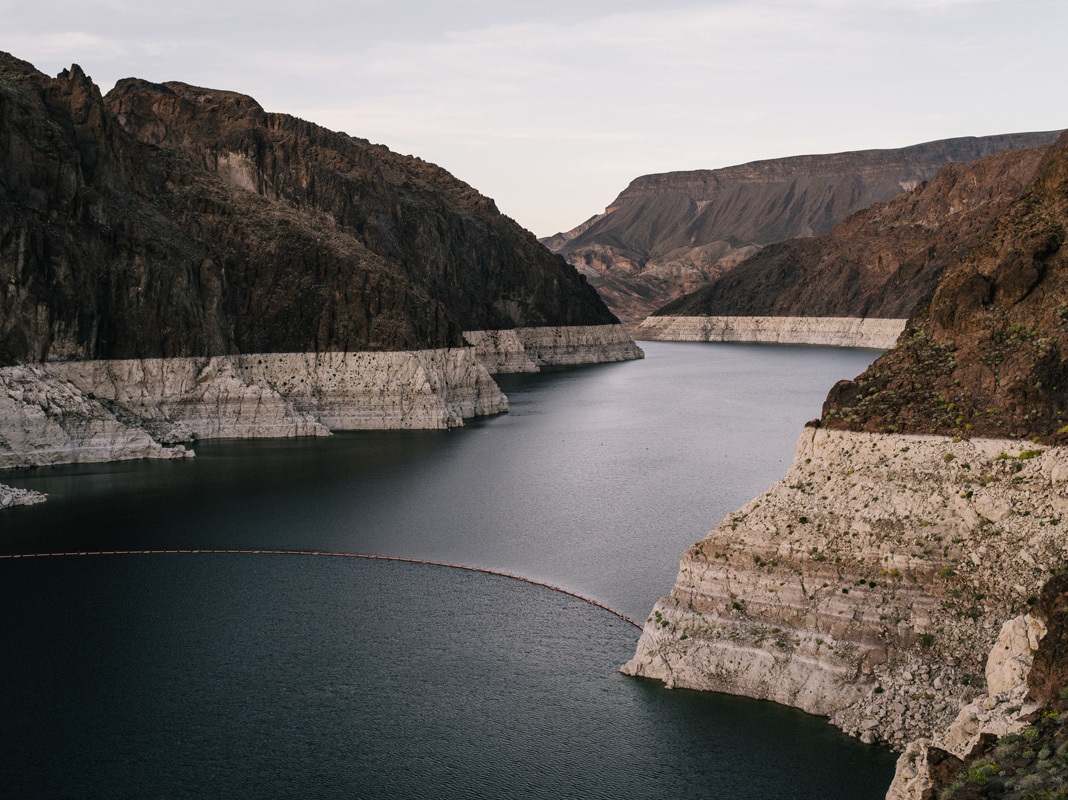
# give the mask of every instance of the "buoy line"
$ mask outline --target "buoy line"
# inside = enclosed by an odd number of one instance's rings
[[[584,601],[608,612],[642,630],[641,625],[625,615],[597,601],[560,587],[513,574],[485,568],[410,558],[377,555],[303,550],[239,549],[153,549],[151,550],[114,550],[16,554],[0,555],[0,559],[42,558],[51,557],[129,555],[185,554],[252,554],[317,556],[390,561],[451,568],[494,575],[511,579],[552,590]]]

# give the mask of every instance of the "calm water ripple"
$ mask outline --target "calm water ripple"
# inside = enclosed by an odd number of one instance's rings
[[[0,653],[5,653],[5,690],[0,696],[0,782],[13,797],[467,797],[880,798],[893,771],[889,753],[851,741],[819,719],[767,703],[675,690],[617,674],[636,644],[635,628],[584,602],[495,576],[403,563],[338,559],[203,554],[199,555],[0,560]],[[308,549],[359,552],[460,563],[510,572],[584,594],[640,620],[671,585],[680,555],[722,517],[782,476],[803,422],[815,416],[831,382],[858,374],[876,353],[812,348],[649,344],[646,361],[503,379],[513,412],[450,432],[357,433],[317,440],[203,443],[194,460],[62,467],[5,473],[4,482],[51,493],[45,505],[5,512],[0,521],[0,550],[7,552],[168,548]]]

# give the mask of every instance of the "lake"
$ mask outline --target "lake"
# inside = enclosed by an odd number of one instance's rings
[[[815,717],[765,702],[679,690],[619,675],[640,631],[576,597],[502,577],[420,564],[307,555],[175,553],[0,560],[0,647],[8,673],[0,700],[0,762],[13,797],[415,797],[882,798],[895,762],[886,750],[861,745]],[[682,554],[722,518],[785,474],[804,421],[816,417],[832,383],[862,372],[878,351],[737,344],[643,343],[646,360],[499,378],[512,410],[453,431],[342,433],[326,439],[197,442],[195,459],[68,466],[5,472],[4,483],[50,493],[47,504],[5,511],[0,518],[0,553],[170,549],[270,549],[387,555],[492,569],[563,587],[642,622],[656,600],[670,590]]]

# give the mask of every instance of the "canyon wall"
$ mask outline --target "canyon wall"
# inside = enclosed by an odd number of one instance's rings
[[[562,326],[483,331],[466,331],[463,336],[474,348],[476,356],[491,373],[534,372],[545,366],[569,366],[630,360],[643,358],[644,354],[620,325]]]
[[[541,240],[550,248],[560,253],[586,275],[615,314],[625,321],[638,321],[665,304],[734,269],[763,248],[783,240],[820,236],[855,212],[914,189],[951,162],[968,163],[999,152],[1034,148],[1054,142],[1057,132],[1047,132],[946,140],[889,150],[874,150],[773,159],[719,169],[654,174],[637,178],[601,213],[568,232]],[[878,314],[862,309],[827,313],[817,310],[817,315],[908,316],[897,312]],[[709,312],[761,314],[782,312],[750,310]]]
[[[975,237],[989,227],[1030,184],[1049,146],[999,153],[964,164],[948,163],[926,182],[886,202],[874,204],[846,218],[825,234],[811,238],[796,238],[769,245],[727,273],[690,294],[663,306],[653,316],[811,316],[907,319],[930,302],[943,270],[970,251]]]
[[[905,748],[910,741],[940,735],[960,753],[983,728],[1017,723],[1023,708],[1012,686],[1026,666],[1026,655],[1011,655],[990,669],[991,650],[1023,653],[1038,641],[1035,662],[1045,663],[1042,690],[1047,700],[1068,684],[1068,644],[1063,636],[1048,652],[1030,622],[1005,623],[1043,605],[1047,621],[1068,608],[1068,591],[1049,603],[1040,601],[1068,560],[1063,518],[1068,502],[1068,137],[1064,134],[1042,156],[1026,187],[965,242],[964,252],[946,262],[930,301],[913,315],[896,344],[854,380],[838,382],[829,394],[819,421],[805,430],[787,477],[731,516],[684,556],[674,589],[654,607],[627,672],[660,679],[670,686],[688,686],[766,698],[830,716],[832,722],[864,740]],[[933,768],[955,762],[913,750],[913,759]]]
[[[233,92],[126,78],[105,97],[76,64],[53,79],[7,53],[0,53],[0,382],[0,466],[187,455],[181,444],[195,438],[322,435],[333,429],[443,428],[461,425],[463,418],[506,411],[507,401],[464,339],[463,330],[497,331],[527,353],[494,369],[642,357],[583,276],[495,208],[494,202],[433,164],[287,115],[267,113],[253,98]]]
[[[295,354],[262,354],[205,358],[61,362],[1,368],[0,376],[5,392],[0,395],[0,467],[192,455],[182,444],[197,438],[261,437],[329,435],[330,430],[444,428],[462,425],[465,418],[507,411],[507,400],[469,347],[411,352]]]
[[[948,725],[963,705],[987,688],[984,663],[1004,623],[1034,602],[1054,566],[1068,561],[1068,541],[1061,518],[1068,509],[1068,449],[997,440],[954,441],[948,437],[862,433],[806,427],[787,475],[764,494],[731,515],[684,556],[674,589],[654,607],[626,673],[661,679],[669,686],[721,691],[776,701],[830,717],[834,724],[870,742],[883,741],[897,748]]]
[[[635,339],[654,341],[744,342],[821,345],[886,349],[893,347],[908,320],[844,317],[697,316],[653,316],[645,319],[635,331]]]

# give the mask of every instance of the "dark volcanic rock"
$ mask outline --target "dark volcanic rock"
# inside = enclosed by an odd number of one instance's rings
[[[966,164],[948,163],[928,182],[906,194],[857,212],[820,237],[789,240],[769,245],[726,274],[655,312],[653,316],[848,316],[904,319],[930,301],[944,267],[964,255],[973,237],[985,229],[1029,184],[1046,149],[1001,152]]]
[[[857,430],[1031,438],[1060,445],[1068,441],[1068,248],[1064,245],[1068,224],[1068,137],[1065,133],[1045,155],[1030,186],[995,220],[989,231],[976,238],[964,256],[946,269],[928,308],[916,316],[895,348],[886,353],[855,381],[842,381],[833,388],[824,407],[823,424]]]
[[[289,117],[265,114],[254,100],[237,94],[124,81],[106,101],[77,65],[54,80],[5,53],[0,56],[0,364],[61,359],[196,356],[236,353],[421,349],[462,344],[462,329],[550,324],[599,324],[615,321],[582,277],[494,208],[492,202],[434,166]]]
[[[385,260],[398,264],[408,277],[445,305],[451,317],[465,330],[496,329],[520,326],[611,324],[615,322],[583,278],[562,259],[547,252],[531,234],[497,211],[494,202],[433,164],[282,114],[267,113],[248,96],[172,83],[160,85],[131,79],[120,81],[105,100],[126,130],[144,142],[179,150],[228,183],[324,220]]]
[[[944,140],[893,150],[875,150],[774,159],[715,170],[665,173],[638,178],[600,215],[568,232],[543,240],[588,275],[613,310],[622,317],[640,319],[671,300],[696,289],[745,259],[764,246],[790,238],[820,236],[851,214],[876,202],[883,202],[926,181],[948,162],[969,162],[1004,150],[1029,149],[1054,141],[1056,132]]]

